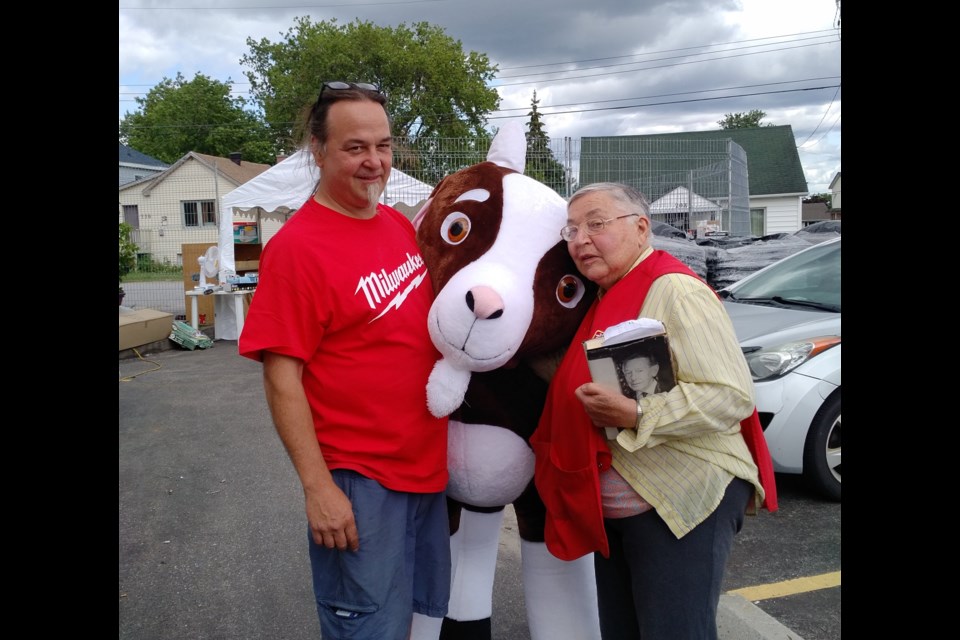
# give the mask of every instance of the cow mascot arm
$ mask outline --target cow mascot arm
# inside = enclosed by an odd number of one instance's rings
[[[533,483],[534,461],[529,441],[543,408],[548,381],[542,364],[566,348],[595,294],[595,287],[579,275],[558,232],[566,223],[566,202],[554,191],[523,173],[527,145],[521,124],[506,124],[494,138],[486,161],[451,174],[440,183],[414,220],[418,242],[437,294],[428,317],[430,335],[441,355],[427,384],[428,407],[435,416],[450,415],[448,460],[450,480],[447,490],[451,521],[452,589],[448,616],[441,623],[417,616],[414,626],[414,640],[491,640],[492,592],[504,506],[512,503],[517,516],[521,548],[524,597],[532,640],[588,640],[600,638],[592,555],[568,563],[551,556],[544,542],[544,507]]]

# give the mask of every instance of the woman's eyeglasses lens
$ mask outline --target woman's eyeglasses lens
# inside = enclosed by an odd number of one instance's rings
[[[591,219],[585,222],[588,235],[593,235],[602,231],[608,221],[598,218],[596,219]],[[579,227],[574,225],[568,225],[562,229],[560,234],[562,239],[569,242],[575,239],[577,235]]]
[[[616,217],[609,219],[605,219],[595,218],[585,221],[588,236],[593,235],[601,232],[609,222],[636,215],[639,215],[634,213]],[[560,235],[563,240],[569,242],[573,241],[577,236],[579,227],[575,225],[569,225],[561,229]]]

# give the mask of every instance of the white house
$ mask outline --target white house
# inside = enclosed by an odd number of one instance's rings
[[[129,222],[134,229],[132,240],[138,245],[141,259],[146,257],[155,262],[176,265],[182,265],[181,245],[185,243],[218,242],[220,210],[220,198],[269,169],[269,165],[242,161],[238,154],[232,159],[190,152],[162,172],[119,187],[119,220]]]
[[[829,186],[829,188],[832,194],[832,209],[837,210],[841,210],[841,172],[838,171]]]

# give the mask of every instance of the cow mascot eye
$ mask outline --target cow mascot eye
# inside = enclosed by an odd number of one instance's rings
[[[581,300],[585,292],[585,286],[583,282],[579,277],[569,274],[562,277],[558,283],[556,291],[557,301],[566,308],[574,308]]]
[[[466,239],[470,232],[471,226],[470,220],[463,212],[453,212],[448,215],[441,224],[440,233],[442,239],[450,245],[457,245],[461,243]]]

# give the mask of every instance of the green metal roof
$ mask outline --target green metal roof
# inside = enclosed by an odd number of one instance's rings
[[[596,152],[613,142],[662,140],[715,141],[731,140],[742,148],[747,156],[750,195],[797,193],[807,194],[808,190],[805,177],[796,146],[796,142],[790,125],[783,125],[741,129],[717,130],[632,136],[586,137],[582,138],[582,152],[590,150]]]

